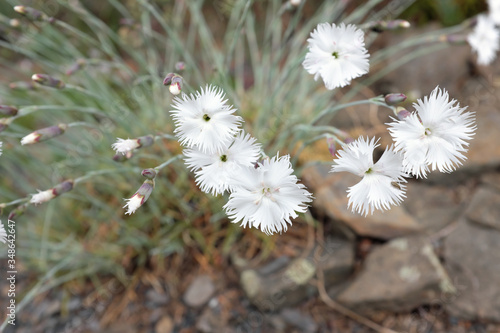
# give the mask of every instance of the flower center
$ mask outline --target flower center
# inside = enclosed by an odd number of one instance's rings
[[[222,155],[220,158],[220,159],[222,162],[226,162],[227,160],[227,155]]]
[[[261,200],[265,197],[274,202],[276,202],[276,200],[273,196],[273,193],[275,193],[279,192],[279,188],[273,189],[264,185],[261,191],[260,192],[260,196],[255,202],[256,205],[260,204]]]
[[[339,53],[336,51],[335,50],[332,54],[333,57],[337,59],[338,57],[339,59]]]
[[[432,130],[431,132],[430,128],[426,128],[425,131],[425,135],[428,136],[432,134]]]
[[[210,116],[209,116],[206,114],[203,115],[203,120],[207,121],[207,122],[211,119]]]
[[[374,171],[373,170],[372,168],[368,168],[368,170],[364,173],[366,174],[370,174]]]

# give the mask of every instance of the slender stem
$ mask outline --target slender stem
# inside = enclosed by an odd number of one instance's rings
[[[90,172],[85,175],[75,179],[74,182],[75,185],[79,183],[83,182],[93,177],[105,174],[115,173],[132,171],[135,172],[139,173],[140,169],[136,167],[129,167],[131,168],[115,169],[109,169],[93,171]]]
[[[162,134],[154,136],[154,140],[167,139],[177,140],[177,139],[174,135],[166,134]]]
[[[175,161],[179,159],[184,155],[180,154],[173,157],[159,165],[154,168],[154,170],[158,172],[159,171],[163,168],[167,166]]]
[[[365,100],[361,100],[343,104],[337,105],[333,107],[322,110],[322,111],[309,123],[313,125],[316,123],[323,117],[328,114],[333,113],[339,110],[352,106],[364,104],[373,104],[386,107],[393,109],[393,107],[391,107],[384,103],[380,101],[380,96],[377,97]]]
[[[0,207],[5,207],[15,205],[26,202],[29,200],[29,197],[23,197],[25,198],[20,198],[7,203],[4,203],[0,204]]]

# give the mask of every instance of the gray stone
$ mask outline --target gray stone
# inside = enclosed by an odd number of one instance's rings
[[[240,280],[244,291],[253,304],[263,311],[275,311],[287,306],[292,306],[315,294],[317,290],[316,286],[308,282],[315,276],[317,268],[324,270],[325,284],[328,286],[342,282],[350,275],[354,260],[354,249],[352,243],[344,240],[330,238],[326,240],[324,245],[317,244],[307,257],[292,259],[288,265],[266,265],[265,275],[261,273],[261,269],[246,269],[241,272]],[[273,272],[266,267],[276,267]],[[282,259],[277,259],[282,263]]]
[[[163,293],[159,292],[154,289],[149,289],[146,293],[146,299],[154,305],[164,305],[168,303],[169,301],[169,296],[167,293]]]
[[[444,269],[436,256],[430,243],[423,236],[395,239],[374,250],[367,257],[360,273],[348,287],[336,299],[343,304],[357,311],[364,312],[376,310],[387,310],[396,312],[409,311],[421,305],[432,303],[441,296],[455,291]]]
[[[300,332],[305,333],[315,333],[318,329],[318,325],[310,315],[302,313],[298,310],[294,309],[283,309],[281,312],[281,316],[287,324],[295,328]]]
[[[466,217],[473,222],[477,223],[500,230],[500,192],[488,187],[480,187],[473,196],[466,212]]]
[[[457,229],[444,240],[444,251],[446,266],[458,291],[455,297],[448,298],[444,307],[454,316],[464,319],[475,319],[500,322],[500,231],[467,222],[465,219],[460,219]]]
[[[410,182],[407,187],[407,197],[403,203],[403,205],[407,210],[423,228],[427,233],[433,233],[438,231],[455,221],[459,217],[463,210],[463,198],[457,198],[456,192],[456,188],[445,187],[437,185],[431,186],[427,183],[415,182]]]
[[[353,230],[359,235],[384,239],[390,239],[416,233],[422,231],[422,227],[402,206],[394,206],[388,211],[376,211],[372,215],[364,216],[357,213],[352,213],[348,206],[348,200],[346,190],[360,181],[360,178],[347,172],[335,173],[329,173],[330,166],[324,165],[321,166],[311,167],[305,170],[302,178],[315,197],[313,204],[321,213],[323,213],[333,220],[342,222]]]
[[[207,303],[215,291],[215,286],[211,279],[208,275],[200,275],[193,280],[187,289],[183,296],[183,300],[188,306],[195,307],[200,307]]]

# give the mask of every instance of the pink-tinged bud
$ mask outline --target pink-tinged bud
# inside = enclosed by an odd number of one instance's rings
[[[65,87],[65,83],[63,81],[53,78],[53,77],[46,74],[33,74],[32,77],[32,81],[44,86],[50,87],[58,89],[61,89]]]
[[[0,105],[0,116],[13,116],[17,115],[18,111],[19,110],[15,107],[6,105]]]
[[[169,85],[169,90],[173,95],[177,95],[181,92],[182,88],[183,80],[182,76],[179,75],[174,73],[169,73],[164,80],[163,83],[165,86]]]
[[[157,173],[154,169],[148,168],[150,169],[146,169],[142,170],[141,175],[147,178],[148,179],[154,179],[156,177]]]
[[[332,156],[335,157],[336,152],[336,148],[335,139],[332,137],[327,137],[326,139],[329,151]]]
[[[402,109],[397,112],[397,116],[399,120],[403,120],[408,117],[408,116],[412,114],[407,110],[406,109]]]
[[[49,18],[43,13],[33,8],[25,6],[15,6],[14,9],[16,12],[24,16],[33,21],[41,21],[46,20]]]
[[[349,144],[355,141],[353,138],[349,137],[347,138],[345,138],[344,141],[345,144]]]
[[[64,193],[68,192],[73,189],[74,184],[73,180],[67,180],[55,186],[52,190],[55,196],[58,196]]]
[[[26,136],[21,139],[21,144],[24,145],[33,144],[47,140],[60,135],[64,133],[67,128],[67,124],[60,124],[58,125],[52,126],[35,131]]]
[[[116,162],[121,162],[119,163],[126,161],[127,159],[126,155],[122,154],[115,154],[112,159]]]
[[[7,128],[10,124],[12,122],[12,118],[0,118],[0,132],[1,132]]]
[[[133,213],[147,201],[152,192],[154,188],[154,180],[148,179],[142,185],[136,193],[129,199],[124,199],[127,201],[125,206],[122,208],[127,208],[127,212],[124,214],[129,214],[129,215]]]
[[[408,29],[411,25],[408,21],[404,20],[393,20],[391,21],[380,21],[370,22],[367,24],[369,29],[375,32],[381,33],[382,32],[388,30]]]
[[[18,217],[22,215],[26,210],[29,205],[29,203],[25,203],[17,207],[9,213],[8,218],[10,220],[14,220]]]
[[[137,148],[147,147],[152,145],[154,142],[154,138],[152,135],[148,135],[146,136],[139,137],[138,136],[137,141],[139,145]]]
[[[394,93],[390,94],[387,94],[384,98],[385,101],[387,105],[391,105],[390,106],[399,104],[403,102],[407,99],[407,96],[401,93]]]
[[[20,81],[16,82],[13,82],[9,84],[9,88],[15,90],[31,90],[35,89],[35,87],[32,82]]]
[[[179,63],[178,61],[175,65],[176,72],[177,71],[183,71],[185,68],[185,63],[181,61]]]
[[[167,74],[167,75],[163,81],[163,85],[165,85],[166,86],[171,84],[172,83],[172,79],[175,75],[175,73],[171,73]]]

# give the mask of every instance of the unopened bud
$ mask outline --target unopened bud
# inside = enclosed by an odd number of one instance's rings
[[[385,101],[387,105],[391,105],[390,106],[399,104],[403,102],[407,99],[406,95],[405,95],[401,93],[390,93],[392,94],[387,94],[384,98]]]
[[[331,155],[335,157],[336,151],[335,139],[334,138],[329,136],[329,137],[326,138],[327,143],[328,147],[328,149]]]
[[[29,134],[21,139],[21,144],[23,145],[32,144],[44,141],[60,135],[64,133],[67,128],[67,124],[58,124],[60,125],[51,126],[46,128],[40,129]]]
[[[349,144],[355,141],[353,138],[349,137],[347,138],[345,138],[344,141],[345,144]]]
[[[68,192],[73,189],[74,184],[73,180],[67,180],[55,186],[52,190],[55,196],[58,196],[64,193]]]
[[[8,218],[9,220],[13,220],[22,215],[26,210],[29,205],[29,203],[25,203],[17,207],[9,213]]]
[[[401,20],[397,19],[399,20],[385,21],[381,21],[369,22],[368,24],[368,28],[373,31],[376,32],[380,33],[387,30],[392,30],[405,29],[410,27],[412,25],[407,21],[405,20]]]
[[[141,175],[148,179],[154,179],[156,177],[157,173],[154,169],[148,168],[150,169],[146,169],[142,170]]]
[[[33,81],[41,85],[58,89],[61,89],[65,87],[65,83],[63,81],[53,78],[53,77],[46,74],[33,74],[32,77],[32,81]]]
[[[0,118],[0,132],[1,132],[7,128],[10,124],[12,122],[12,118]]]
[[[48,16],[43,13],[42,12],[30,7],[24,6],[15,6],[14,9],[15,11],[33,21],[41,21],[48,20]]]
[[[33,90],[35,87],[32,82],[20,81],[16,82],[13,82],[9,84],[9,88],[11,89],[20,90]]]
[[[175,73],[171,73],[167,74],[167,75],[163,81],[163,85],[165,85],[166,86],[171,84],[172,83],[172,79],[175,75]]]
[[[397,116],[399,120],[403,120],[409,116],[410,115],[412,114],[407,110],[405,109],[401,109],[397,111]]]
[[[139,145],[138,148],[151,146],[154,142],[154,138],[152,135],[149,135],[145,136],[139,137],[138,136],[137,141]]]
[[[17,115],[18,111],[19,110],[15,107],[6,105],[0,105],[0,116],[13,116]]]
[[[298,7],[300,5],[301,1],[302,0],[289,0],[289,3],[293,6]]]
[[[141,186],[137,192],[129,199],[124,199],[127,201],[125,206],[122,208],[127,208],[127,212],[124,214],[129,214],[129,215],[133,213],[147,201],[152,192],[154,188],[154,179],[147,179]]]
[[[183,71],[185,68],[185,63],[181,61],[182,62],[177,62],[175,65],[175,69],[178,71]]]

